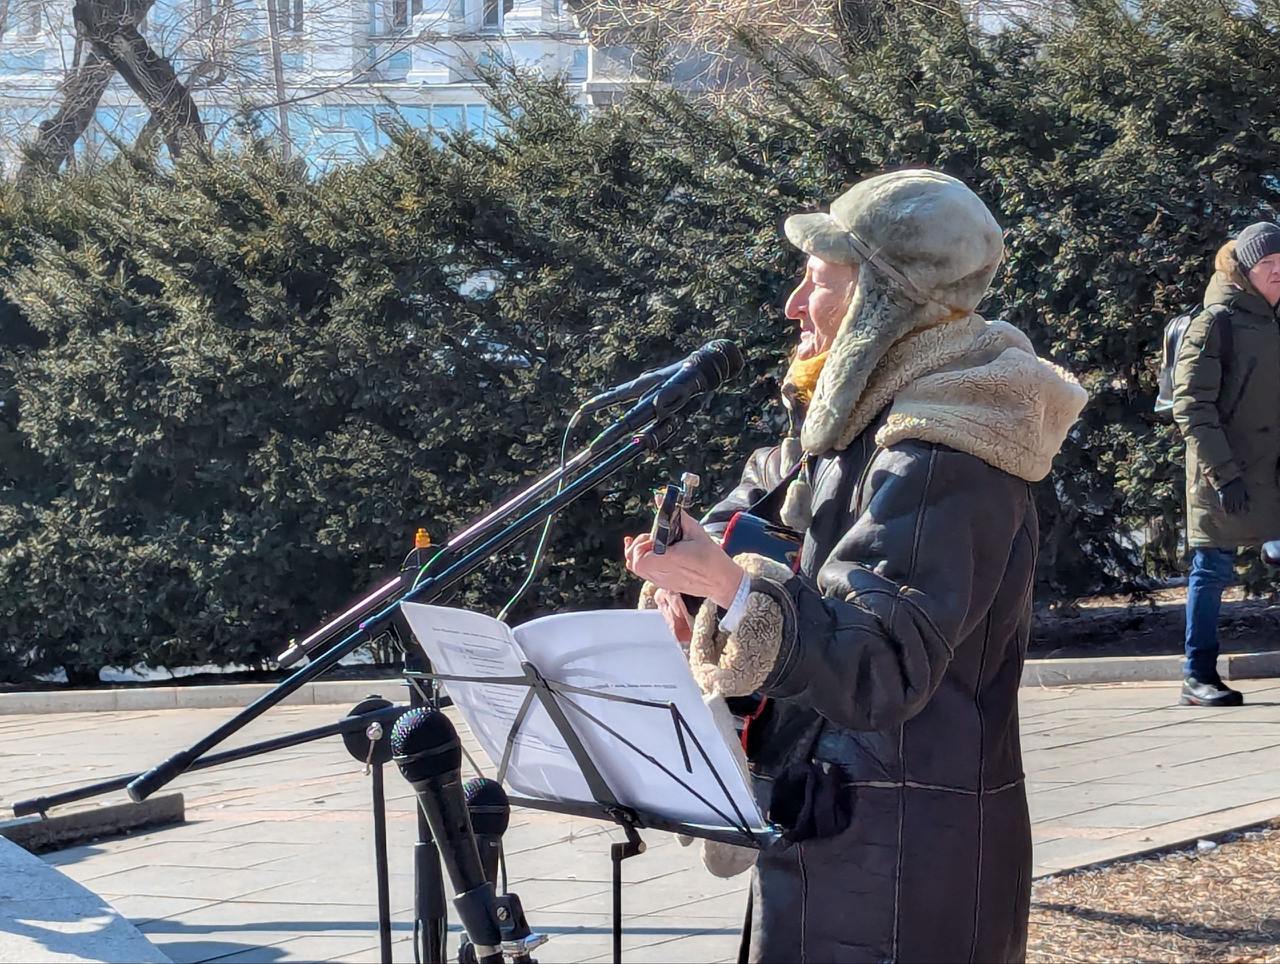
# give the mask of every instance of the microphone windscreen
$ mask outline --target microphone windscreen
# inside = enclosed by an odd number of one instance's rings
[[[390,741],[393,757],[405,777],[412,782],[439,776],[460,769],[462,756],[460,743],[455,727],[441,711],[425,708],[415,708],[403,714],[393,726]]]
[[[464,785],[464,792],[473,827],[475,833],[501,836],[508,829],[510,818],[510,804],[504,789],[498,782],[485,778],[476,778],[467,781]]]
[[[723,360],[722,379],[726,380],[735,376],[741,372],[744,366],[744,360],[740,350],[733,342],[727,339],[717,339],[709,343],[707,347],[714,347],[717,353]]]

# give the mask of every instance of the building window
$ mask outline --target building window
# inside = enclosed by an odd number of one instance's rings
[[[41,0],[29,0],[24,4],[19,0],[0,0],[0,37],[9,32],[11,27],[18,36],[29,39],[39,37],[42,31],[42,11]]]
[[[373,15],[373,30],[380,35],[392,35],[402,32],[410,26],[411,19],[421,13],[423,8],[423,0],[375,0],[370,4]]]
[[[483,8],[482,27],[487,30],[501,31],[503,27],[504,17],[513,10],[514,0],[483,0]]]
[[[273,3],[279,31],[283,34],[301,35],[304,27],[304,0],[268,0]]]

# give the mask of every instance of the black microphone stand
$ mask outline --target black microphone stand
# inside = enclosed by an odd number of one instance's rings
[[[447,566],[439,575],[427,577],[362,622],[359,628],[337,643],[187,749],[178,752],[128,784],[129,797],[139,803],[190,768],[197,760],[293,693],[336,666],[345,657],[392,628],[402,602],[430,603],[476,570],[493,555],[509,547],[558,512],[647,453],[659,450],[675,433],[680,418],[677,414],[668,416],[604,456],[588,460],[594,466],[555,495],[491,535],[484,529],[474,538],[480,543]]]
[[[382,734],[407,707],[361,705],[342,723],[216,754],[209,752],[305,685],[329,671],[360,646],[390,632],[404,651],[411,706],[441,706],[443,702],[434,679],[423,686],[430,674],[400,612],[401,602],[433,602],[495,555],[518,541],[562,510],[648,453],[660,451],[683,423],[683,412],[696,397],[718,388],[718,382],[710,387],[669,400],[657,389],[564,464],[451,539],[431,562],[438,572],[430,576],[413,566],[313,633],[298,647],[285,651],[292,661],[306,654],[310,661],[202,739],[142,774],[126,776],[14,805],[16,814],[41,813],[50,808],[126,787],[130,798],[139,803],[188,770],[204,769],[331,735],[343,734],[351,751],[360,758],[350,739],[362,739],[372,776],[375,811],[381,807]],[[447,917],[439,855],[419,807],[418,820],[419,843],[415,849],[416,933],[415,949],[428,964],[443,964]],[[384,814],[374,813],[380,902],[385,889],[386,867]],[[384,962],[390,959],[389,918],[385,907],[380,907],[379,926]],[[528,508],[554,486],[555,495]],[[354,624],[355,628],[334,642],[336,636]],[[503,522],[519,511],[518,519]]]
[[[414,929],[413,938],[416,962],[423,964],[444,964],[446,957],[446,944],[448,921],[447,899],[440,856],[423,809],[415,805],[417,839],[414,846],[413,872],[414,876]],[[397,614],[394,631],[404,655],[403,674],[409,686],[410,708],[442,709],[446,702],[436,681],[419,679],[429,668],[421,649],[413,644],[413,636],[402,614]]]
[[[684,419],[679,412],[661,412],[655,404],[645,411],[643,403],[605,430],[560,470],[549,474],[450,541],[433,564],[446,566],[438,574],[410,580],[408,569],[392,592],[378,591],[371,599],[375,612],[360,615],[357,629],[338,641],[208,735],[128,783],[129,797],[140,802],[188,770],[205,762],[207,753],[303,686],[323,675],[363,644],[389,631],[397,637],[405,654],[411,705],[441,705],[434,680],[424,691],[419,673],[427,668],[398,611],[403,602],[427,603],[437,599],[495,554],[512,545],[567,506],[650,452],[659,452],[675,434]],[[448,921],[442,869],[433,838],[419,807],[417,818],[419,841],[415,847],[415,957],[427,964],[444,964]],[[582,473],[535,508],[525,508],[576,471]],[[523,509],[521,516],[503,526],[503,519]]]

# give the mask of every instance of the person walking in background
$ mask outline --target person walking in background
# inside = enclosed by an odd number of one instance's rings
[[[1218,674],[1218,621],[1223,591],[1233,580],[1236,548],[1259,545],[1280,535],[1280,484],[1276,483],[1280,454],[1280,335],[1275,308],[1280,301],[1280,226],[1268,221],[1251,225],[1217,251],[1214,274],[1204,297],[1205,310],[1192,320],[1181,343],[1175,368],[1174,417],[1186,443],[1186,502],[1188,543],[1192,554],[1187,596],[1184,677],[1180,701],[1183,705],[1234,706],[1243,703],[1242,694],[1225,685]]]

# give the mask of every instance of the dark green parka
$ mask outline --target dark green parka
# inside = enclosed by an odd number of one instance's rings
[[[1186,490],[1188,543],[1191,547],[1231,548],[1254,545],[1280,537],[1280,383],[1280,332],[1276,312],[1260,295],[1216,273],[1204,298],[1205,310],[1192,320],[1182,341],[1175,370],[1174,418],[1186,441]],[[1249,509],[1234,516],[1223,512],[1216,489],[1240,477],[1249,494]],[[1206,309],[1215,304],[1230,308],[1231,358],[1225,358],[1221,315]]]

